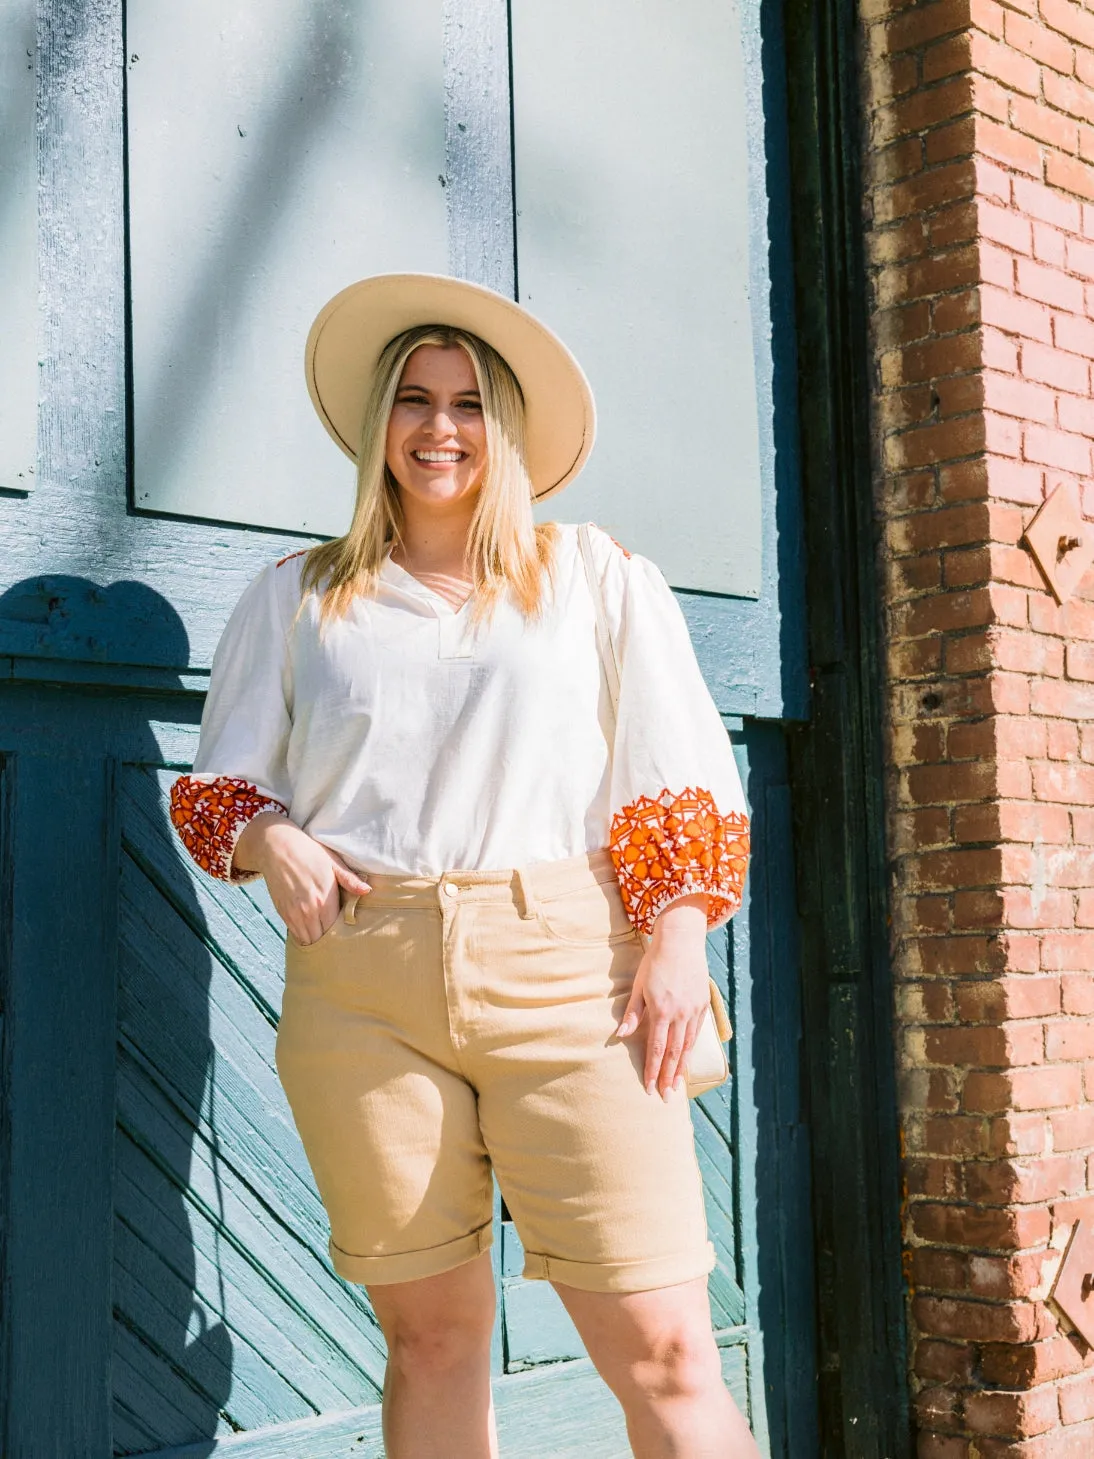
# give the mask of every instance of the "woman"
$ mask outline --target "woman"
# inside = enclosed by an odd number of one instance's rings
[[[622,669],[615,716],[597,652],[594,600],[574,527],[533,524],[532,506],[574,477],[591,449],[595,415],[586,379],[564,346],[525,310],[484,288],[433,276],[391,275],[365,280],[336,296],[313,325],[307,352],[308,385],[324,425],[359,467],[355,513],[346,536],[266,566],[240,598],[217,649],[194,769],[173,787],[172,821],[202,868],[233,883],[263,876],[289,934],[277,1066],[331,1226],[330,1257],[342,1277],[365,1285],[389,1347],[383,1426],[389,1459],[475,1459],[497,1453],[488,1381],[494,1290],[489,1257],[493,1170],[527,1253],[525,1275],[554,1283],[597,1368],[622,1404],[635,1455],[750,1456],[759,1452],[721,1380],[705,1285],[713,1262],[683,1080],[688,1053],[709,1003],[704,936],[738,909],[748,850],[748,821],[732,753],[671,592],[655,567],[592,528],[594,567]]]

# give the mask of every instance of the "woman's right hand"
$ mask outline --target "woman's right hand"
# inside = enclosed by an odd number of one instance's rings
[[[272,901],[292,937],[302,946],[318,940],[335,922],[341,906],[340,886],[352,895],[366,895],[372,888],[336,855],[289,820],[275,812],[262,812],[251,820],[237,839],[234,861],[237,868],[257,871],[264,877]]]

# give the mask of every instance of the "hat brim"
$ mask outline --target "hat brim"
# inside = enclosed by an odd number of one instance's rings
[[[577,475],[591,451],[595,435],[595,409],[591,388],[580,366],[561,340],[524,308],[492,290],[451,277],[428,274],[386,274],[366,278],[342,290],[325,305],[310,329],[306,345],[305,370],[310,397],[327,431],[351,460],[357,458],[367,397],[380,354],[392,337],[413,326],[442,323],[474,333],[494,348],[513,370],[525,399],[525,460],[537,502],[559,491]]]

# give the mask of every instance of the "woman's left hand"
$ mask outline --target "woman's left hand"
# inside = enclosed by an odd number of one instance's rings
[[[686,1058],[695,1041],[710,1001],[705,945],[708,897],[698,893],[673,902],[655,919],[652,938],[637,971],[630,999],[616,1033],[621,1038],[629,1037],[645,1021],[647,1029],[646,1051],[643,1080],[648,1094],[658,1092],[666,1099],[672,1087],[684,1088]]]

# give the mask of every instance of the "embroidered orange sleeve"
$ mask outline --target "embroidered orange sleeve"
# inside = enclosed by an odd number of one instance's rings
[[[716,926],[739,908],[750,851],[749,817],[741,812],[720,815],[710,792],[695,786],[675,795],[665,788],[654,800],[642,795],[613,816],[609,847],[627,912],[639,932],[651,935],[655,918],[669,903],[686,894],[708,893],[708,925]]]
[[[233,872],[232,859],[236,842],[245,825],[262,811],[273,811],[288,816],[288,809],[279,801],[261,794],[255,786],[239,777],[220,777],[210,780],[202,780],[183,774],[172,784],[170,796],[170,818],[187,851],[200,868],[216,878],[234,883],[253,879],[254,874]]]

